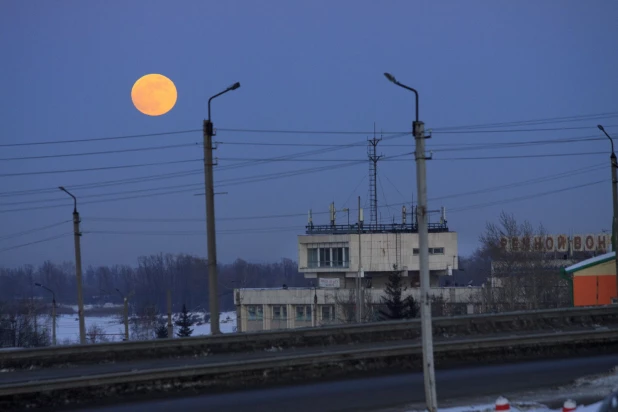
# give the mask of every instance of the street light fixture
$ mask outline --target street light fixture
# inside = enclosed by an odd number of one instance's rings
[[[207,253],[209,285],[209,303],[211,315],[211,319],[219,319],[219,306],[217,278],[216,236],[215,225],[214,196],[213,157],[212,137],[215,135],[211,118],[211,101],[217,97],[240,87],[240,83],[236,82],[223,91],[210,97],[208,101],[208,119],[204,121],[203,130],[204,139],[203,143],[204,157],[206,222],[207,240]],[[211,321],[211,335],[220,334],[219,322],[215,322]]]
[[[56,335],[56,303],[55,294],[53,290],[41,284],[42,283],[35,282],[35,286],[40,287],[48,291],[52,294],[52,342],[53,346],[56,346],[57,342]]]
[[[78,312],[80,336],[80,344],[85,344],[86,340],[83,298],[82,281],[81,247],[80,242],[81,234],[79,224],[80,226],[80,221],[79,214],[77,210],[77,200],[75,196],[62,186],[58,186],[60,190],[66,193],[73,198],[74,202],[73,220],[74,236],[75,259],[78,307]]]
[[[415,141],[415,151],[418,203],[417,211],[419,242],[419,262],[421,297],[421,312],[422,342],[424,377],[426,404],[429,412],[437,412],[437,401],[433,349],[433,342],[431,318],[430,281],[428,262],[429,258],[428,241],[428,222],[427,199],[425,155],[425,146],[424,123],[419,121],[419,95],[417,90],[401,83],[390,73],[384,73],[385,77],[393,83],[414,93],[416,102],[415,113],[415,120],[413,124],[413,129]]]
[[[612,188],[613,211],[612,232],[612,248],[615,253],[616,286],[616,297],[613,303],[618,303],[618,252],[615,250],[618,245],[617,233],[618,229],[618,187],[617,189],[618,181],[617,174],[618,164],[616,155],[614,151],[614,143],[612,138],[606,131],[602,125],[596,126],[605,134],[610,141],[611,145],[611,153],[610,158],[611,166]]]

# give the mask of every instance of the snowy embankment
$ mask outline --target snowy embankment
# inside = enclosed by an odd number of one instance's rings
[[[109,341],[121,341],[124,336],[124,325],[120,316],[89,316],[86,311],[85,320],[86,331],[96,325],[101,329],[99,334],[103,336]],[[57,340],[58,344],[71,344],[79,342],[79,320],[76,313],[71,315],[59,315],[57,321]],[[235,331],[236,325],[236,312],[222,312],[220,315],[220,329],[222,333],[231,333]],[[192,336],[210,335],[210,323],[199,322],[191,327],[194,330]],[[204,313],[191,313],[202,319],[204,318]],[[129,325],[130,335],[132,332],[131,319]],[[172,317],[175,321],[178,317],[177,313]],[[179,328],[174,324],[174,332]],[[163,321],[167,322],[166,316]]]

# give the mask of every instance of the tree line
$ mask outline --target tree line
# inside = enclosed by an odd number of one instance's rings
[[[89,266],[84,269],[82,282],[83,288],[84,304],[98,305],[106,303],[123,304],[123,296],[128,296],[133,308],[137,308],[155,306],[160,312],[167,312],[167,291],[171,290],[174,311],[179,311],[184,303],[192,312],[198,308],[207,310],[209,302],[208,269],[206,259],[184,254],[157,254],[138,258],[136,266],[124,265]],[[58,304],[77,304],[75,265],[71,263],[56,263],[47,261],[37,267],[29,265],[14,268],[0,268],[0,302],[38,298],[51,299],[51,293],[35,285],[39,283],[54,291]],[[222,310],[233,310],[233,289],[271,287],[286,285],[291,287],[310,286],[310,281],[306,280],[298,271],[298,265],[294,261],[287,259],[272,263],[251,263],[239,259],[230,264],[219,264],[218,269],[218,292]]]

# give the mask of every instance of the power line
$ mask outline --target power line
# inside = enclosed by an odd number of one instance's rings
[[[605,118],[618,117],[618,112],[608,112],[592,115],[582,115],[510,122],[478,124],[474,125],[431,128],[434,131],[442,133],[459,129],[464,129],[490,127],[511,126],[525,124],[559,123],[569,121],[577,121],[594,120]],[[0,147],[14,147],[40,145],[62,144],[129,139],[182,134],[202,132],[202,129],[187,129],[181,130],[164,132],[124,135],[92,138],[74,139],[56,140],[33,142],[11,143],[0,144]],[[369,135],[374,132],[353,131],[297,130],[257,129],[218,128],[217,131],[232,132],[255,133],[276,133],[299,134],[348,135]],[[405,132],[382,132],[385,134],[410,134],[410,130]],[[605,127],[616,127],[614,125]],[[595,128],[591,126],[588,128]]]
[[[139,183],[147,181],[168,179],[204,173],[202,169],[189,169],[191,170],[131,178],[121,179],[83,184],[75,185],[64,185],[73,189],[85,189],[122,184],[128,184]],[[300,152],[269,158],[261,159],[257,161],[250,161],[229,165],[220,166],[217,170],[226,170],[259,164],[263,164],[285,158],[297,158],[313,154],[319,154],[366,144],[364,141],[339,146],[335,148],[315,150]],[[53,188],[45,188],[5,192],[0,192],[0,197],[28,195],[42,193],[49,193],[57,191],[57,186]],[[386,139],[393,139],[404,135],[388,136]]]
[[[57,174],[78,172],[82,172],[106,170],[122,169],[166,165],[186,163],[199,161],[203,161],[203,159],[188,159],[184,160],[149,163],[135,164],[113,166],[109,166],[89,168],[73,169],[51,170],[43,171],[25,172],[0,174],[0,177],[11,177],[31,175],[50,174]]]
[[[433,133],[440,134],[466,134],[489,133],[501,133],[524,132],[534,132],[555,131],[572,130],[576,130],[595,129],[597,126],[579,126],[575,127],[567,127],[545,128],[517,129],[503,129],[487,130],[483,129],[465,130],[446,130],[438,131],[431,129],[432,135]],[[618,125],[609,125],[605,128],[617,127]]]
[[[66,220],[64,221],[58,222],[53,224],[41,227],[31,229],[24,231],[3,236],[0,237],[0,240],[3,240],[10,239],[37,232],[62,225],[71,222],[71,220]]]
[[[427,149],[432,149],[435,147],[447,147],[451,150],[463,150],[470,147],[476,148],[479,147],[501,147],[534,145],[568,143],[575,143],[601,140],[605,140],[605,137],[594,136],[588,136],[552,139],[548,139],[529,141],[493,142],[465,143],[434,143]],[[240,141],[227,141],[217,142],[218,144],[227,145],[259,146],[306,147],[339,147],[348,145],[333,143],[329,144],[315,143],[284,143],[262,142]],[[413,147],[412,143],[408,144],[382,144],[381,147]],[[438,152],[438,149],[433,150]]]
[[[190,143],[186,144],[182,144],[159,146],[143,147],[139,148],[125,149],[91,152],[89,152],[66,154],[45,155],[37,156],[12,157],[8,158],[0,158],[0,161],[33,160],[68,157],[87,156],[95,155],[114,154],[132,152],[147,151],[168,149],[201,145],[201,143]]]
[[[571,186],[555,190],[542,192],[498,201],[467,206],[451,209],[450,213],[454,213],[491,206],[536,198],[595,185],[606,182],[608,180],[601,180],[593,182]],[[104,234],[130,235],[167,236],[188,236],[192,235],[199,236],[205,236],[204,232],[198,231],[120,231],[88,230],[83,233]],[[298,231],[300,226],[290,226],[288,227],[270,227],[256,228],[226,229],[218,231],[218,234],[234,234],[245,235],[251,233],[270,233],[284,231]],[[390,208],[395,204],[382,206]]]
[[[274,173],[260,177],[261,176],[245,177],[243,178],[229,179],[223,183],[219,182],[218,187],[229,186],[257,182],[267,180],[271,180],[298,175],[303,174],[348,167],[360,164],[360,162],[351,162],[351,163],[336,165],[292,171],[286,174],[282,173]],[[102,203],[125,200],[183,193],[191,192],[195,192],[196,188],[175,190],[164,192],[122,197],[92,201],[80,202],[80,205],[98,203]],[[27,208],[10,209],[0,210],[0,213],[4,213],[26,211],[63,207],[69,203],[57,205],[38,206]],[[33,200],[28,203],[41,203],[41,201]],[[142,191],[151,190],[159,190],[161,189],[145,189]],[[137,191],[130,191],[131,194]],[[57,201],[54,199],[48,201]]]
[[[465,160],[463,161],[472,160],[486,160],[509,159],[520,159],[541,158],[558,157],[579,156],[598,155],[607,154],[607,152],[580,152],[576,153],[565,153],[549,154],[527,155],[520,155],[498,156],[474,157],[458,157],[436,158],[430,159],[433,161],[442,161]],[[396,159],[390,161],[396,161]]]
[[[73,235],[73,233],[66,233],[52,237],[47,238],[31,242],[18,245],[1,249],[0,248],[0,253],[20,248],[28,246],[35,244],[51,241],[69,235]]]
[[[158,174],[139,177],[102,181],[84,184],[70,185],[65,186],[74,189],[88,189],[125,184],[141,183],[149,181],[170,179],[203,173],[203,169],[190,169],[190,170],[168,173]],[[1,192],[0,197],[15,196],[26,196],[46,193],[57,192],[59,188],[55,187],[53,188],[44,188],[24,190],[19,191]]]
[[[201,132],[203,129],[191,129],[187,130],[184,130],[165,132],[129,135],[114,136],[110,137],[89,138],[81,139],[59,140],[52,141],[34,142],[0,144],[0,147],[16,147],[25,146],[44,145],[59,144],[76,143],[100,141],[119,140],[139,138],[159,136],[183,134],[190,133]]]
[[[481,189],[431,198],[428,200],[433,201],[468,196],[477,194],[493,192],[550,181],[572,176],[579,175],[597,170],[605,166],[601,164],[597,164],[567,171],[559,173],[507,184],[502,184]],[[131,218],[101,217],[84,217],[83,220],[101,221],[114,222],[112,221],[125,222],[148,223],[159,222],[203,222],[205,218]],[[226,217],[218,218],[217,221],[252,220],[279,219],[297,217],[307,217],[307,212],[290,213],[267,215]],[[381,206],[377,208],[401,206],[410,204],[409,202],[402,202]],[[327,211],[313,211],[312,215],[325,215],[331,213]]]
[[[576,189],[584,187],[588,187],[602,183],[606,183],[608,180],[601,180],[597,181],[568,187],[551,191],[547,191],[534,194],[511,198],[498,201],[491,202],[465,206],[458,208],[451,209],[449,213],[455,213],[469,210],[482,208],[492,206],[524,200],[546,196]]]
[[[596,120],[606,118],[618,117],[618,112],[607,112],[603,113],[586,115],[569,116],[557,117],[540,119],[517,121],[495,123],[458,126],[445,127],[434,129],[435,130],[441,130],[464,129],[488,127],[504,127],[521,125],[538,124],[555,123],[574,122],[592,120]]]

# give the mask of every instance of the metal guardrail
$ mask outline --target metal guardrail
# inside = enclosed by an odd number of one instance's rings
[[[308,375],[319,369],[321,378],[327,375],[340,375],[342,370],[352,371],[357,370],[359,365],[365,365],[361,369],[383,369],[394,363],[401,364],[406,359],[413,362],[420,368],[421,344],[401,344],[379,345],[375,348],[352,349],[344,348],[325,353],[301,355],[283,354],[275,358],[226,362],[197,366],[189,366],[155,369],[126,373],[118,373],[36,381],[16,384],[0,385],[0,406],[4,410],[28,403],[42,405],[48,403],[60,405],[87,399],[91,402],[97,397],[104,397],[112,393],[120,396],[147,390],[149,384],[159,390],[182,390],[182,383],[187,382],[193,389],[198,386],[211,387],[244,387],[248,382],[271,383],[286,382],[289,378],[278,372],[295,373]],[[519,360],[538,358],[561,349],[576,352],[578,348],[605,345],[607,351],[615,351],[618,344],[618,329],[589,332],[573,332],[561,334],[547,333],[503,338],[484,338],[475,340],[440,342],[435,344],[436,361],[438,366],[451,358],[455,361],[481,359],[485,361],[493,355],[500,362],[517,355]],[[84,397],[83,392],[93,395]]]
[[[27,368],[31,366],[43,367],[64,364],[92,363],[169,357],[188,356],[205,353],[226,353],[256,351],[274,347],[290,348],[297,347],[323,346],[346,343],[379,342],[419,338],[421,329],[419,319],[410,320],[381,322],[368,324],[332,325],[313,328],[290,329],[249,333],[238,333],[213,336],[126,342],[106,343],[27,349],[0,352],[0,368]],[[524,331],[542,330],[552,326],[588,324],[611,325],[618,324],[618,309],[615,305],[589,308],[573,308],[434,318],[433,327],[435,335],[446,334],[453,336],[466,335],[477,335],[517,329]]]

